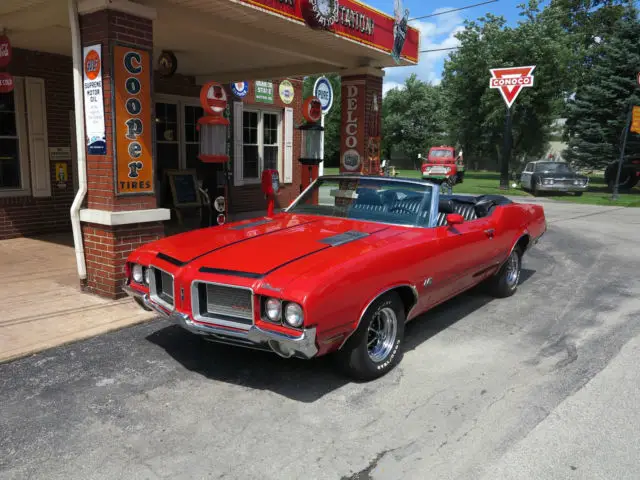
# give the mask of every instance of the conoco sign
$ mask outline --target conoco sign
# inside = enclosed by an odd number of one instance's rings
[[[9,38],[5,35],[0,35],[0,68],[4,68],[8,66],[11,60],[12,56],[12,51],[11,44]]]
[[[14,87],[14,80],[11,74],[4,72],[0,72],[0,93],[9,93],[13,91]]]

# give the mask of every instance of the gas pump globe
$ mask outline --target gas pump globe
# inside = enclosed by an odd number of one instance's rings
[[[318,123],[321,119],[322,114],[321,103],[317,97],[311,96],[306,99],[303,104],[303,116],[306,122],[297,128],[301,131],[302,141],[302,154],[298,161],[303,165],[308,166],[309,172],[309,178],[305,185],[301,185],[301,189],[305,188],[313,181],[312,174],[312,170],[314,166],[318,166],[323,160],[322,147],[324,128]]]
[[[213,82],[209,82],[202,87],[200,95],[200,103],[206,115],[198,119],[198,127],[200,142],[200,152],[198,157],[202,162],[209,163],[226,163],[229,159],[226,153],[227,130],[231,122],[223,116],[227,103],[227,95],[223,87],[219,83]]]

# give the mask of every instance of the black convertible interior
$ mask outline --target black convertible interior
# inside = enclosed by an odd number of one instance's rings
[[[392,189],[379,192],[369,188],[361,188],[357,190],[358,197],[350,206],[349,217],[367,220],[374,220],[387,221],[391,218],[399,220],[404,217],[411,220],[419,225],[426,226],[429,218],[429,199],[417,192]],[[509,199],[501,195],[482,195],[478,196],[460,195],[440,195],[436,226],[446,226],[446,215],[455,213],[461,215],[467,222],[490,215],[497,206],[512,203]],[[417,214],[421,217],[416,219]]]
[[[481,195],[477,196],[463,195],[440,195],[438,209],[438,217],[436,226],[442,226],[446,225],[446,215],[455,213],[461,215],[465,221],[470,221],[491,215],[497,206],[504,205],[512,203],[512,201],[501,195]]]

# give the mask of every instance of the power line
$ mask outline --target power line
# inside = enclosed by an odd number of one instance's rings
[[[431,49],[425,50],[420,50],[419,53],[424,53],[442,51],[455,50],[461,48],[459,47],[452,47],[448,48]]]
[[[463,7],[448,10],[440,12],[422,16],[413,18],[408,21],[413,21],[421,19],[428,18],[441,15],[450,13],[467,9],[496,2],[500,0],[489,0],[484,2],[483,2]]]

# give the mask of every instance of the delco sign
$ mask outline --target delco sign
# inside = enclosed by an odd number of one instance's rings
[[[508,108],[510,108],[523,88],[526,87],[532,87],[534,83],[534,77],[532,73],[536,66],[525,66],[523,67],[498,68],[490,69],[492,77],[490,80],[490,88],[499,90]]]

